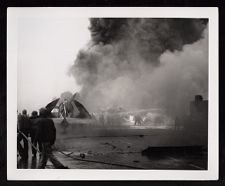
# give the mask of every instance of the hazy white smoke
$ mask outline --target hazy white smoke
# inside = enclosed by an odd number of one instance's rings
[[[91,26],[92,40],[87,48],[80,51],[71,70],[78,84],[82,85],[82,89],[80,93],[84,103],[88,109],[93,111],[102,108],[106,108],[114,106],[120,106],[129,109],[134,109],[158,107],[163,108],[173,115],[179,113],[186,111],[189,101],[192,100],[195,94],[202,94],[207,97],[208,87],[207,88],[208,80],[208,39],[207,30],[203,31],[207,25],[200,20],[193,19],[189,20],[162,19],[122,19],[118,21],[117,19],[94,19]]]
[[[184,45],[182,51],[175,51],[173,52],[167,51],[160,56],[160,60],[161,64],[149,77],[149,91],[153,96],[157,103],[157,105],[160,105],[172,114],[181,114],[188,111],[189,105],[190,100],[194,100],[194,95],[201,94],[206,100],[208,97],[208,30],[206,29],[203,35],[204,37],[198,41],[192,44]]]

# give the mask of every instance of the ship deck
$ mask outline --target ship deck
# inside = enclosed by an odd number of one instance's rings
[[[175,131],[172,129],[160,129],[146,128],[142,126],[133,126],[129,128],[114,127],[112,128],[90,128],[82,127],[75,130],[77,132],[71,132],[72,130],[68,128],[68,133],[65,131],[58,131],[56,144],[54,153],[60,162],[72,169],[135,169],[164,170],[207,170],[207,151],[205,150],[199,153],[188,153],[179,151],[171,153],[161,153],[157,155],[145,155],[141,152],[149,147],[159,147],[162,149],[169,146],[178,147],[187,146],[191,147],[199,144],[199,140],[192,136],[191,140],[185,137],[186,132],[182,131]],[[29,146],[29,158],[27,162],[21,162],[18,157],[18,168],[36,169],[39,159],[39,154],[36,158],[32,158],[31,150],[31,146]],[[50,169],[54,168],[49,160],[46,167]]]

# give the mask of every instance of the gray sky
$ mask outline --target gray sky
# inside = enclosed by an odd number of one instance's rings
[[[26,109],[30,112],[44,106],[55,97],[59,97],[62,92],[67,91],[76,92],[74,91],[79,91],[80,87],[76,83],[73,77],[68,75],[69,68],[73,63],[78,51],[85,46],[90,39],[90,34],[88,29],[89,23],[88,18],[21,18],[18,22],[18,62],[17,66],[18,72],[18,109],[19,113],[22,109]]]

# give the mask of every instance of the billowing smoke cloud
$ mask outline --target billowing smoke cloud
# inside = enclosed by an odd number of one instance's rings
[[[106,108],[114,106],[120,106],[129,109],[133,109],[159,107],[165,109],[173,114],[182,110],[180,106],[185,107],[184,103],[188,104],[195,94],[199,93],[207,96],[208,66],[207,20],[197,19],[156,19],[136,18],[124,19],[102,18],[94,18],[90,20],[90,28],[92,39],[87,47],[79,52],[74,64],[71,68],[71,72],[77,81],[82,87],[80,94],[86,106],[93,111],[102,108]]]

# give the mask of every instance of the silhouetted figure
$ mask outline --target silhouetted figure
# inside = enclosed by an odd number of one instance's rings
[[[135,122],[134,125],[141,125],[142,123],[142,119],[140,115],[135,115],[134,118]]]
[[[64,167],[57,159],[52,152],[52,146],[55,142],[56,136],[56,128],[55,128],[53,120],[49,118],[46,117],[48,117],[48,113],[46,109],[45,108],[41,108],[40,111],[40,116],[37,123],[38,127],[38,129],[36,135],[36,139],[37,141],[41,141],[42,145],[42,149],[41,158],[39,162],[38,168],[43,169],[45,168],[48,159],[52,162],[55,167],[55,168],[62,169],[66,168],[68,167]]]
[[[103,110],[100,114],[99,119],[100,124],[105,125],[105,118]]]
[[[18,115],[18,128],[17,143],[17,147],[19,154],[23,160],[27,160],[28,158],[28,143],[27,139],[23,136],[24,134],[27,138],[30,132],[31,123],[29,117],[27,116],[27,112],[28,111],[24,110],[22,112],[22,115]],[[20,142],[23,141],[23,148]]]
[[[68,104],[69,104],[67,99],[64,99],[64,100],[59,106],[61,114],[63,118],[68,117]]]
[[[179,118],[177,116],[175,119],[175,128],[173,129],[178,130],[182,129],[181,128],[181,123]]]
[[[42,149],[42,146],[40,141],[36,141],[36,135],[38,127],[38,123],[37,125],[38,119],[38,113],[37,111],[33,111],[30,118],[31,122],[31,129],[30,134],[32,145],[33,143],[32,149],[32,153],[35,158],[36,156],[37,151],[34,147],[38,148],[37,147],[37,143],[38,145],[39,150],[41,153]]]

